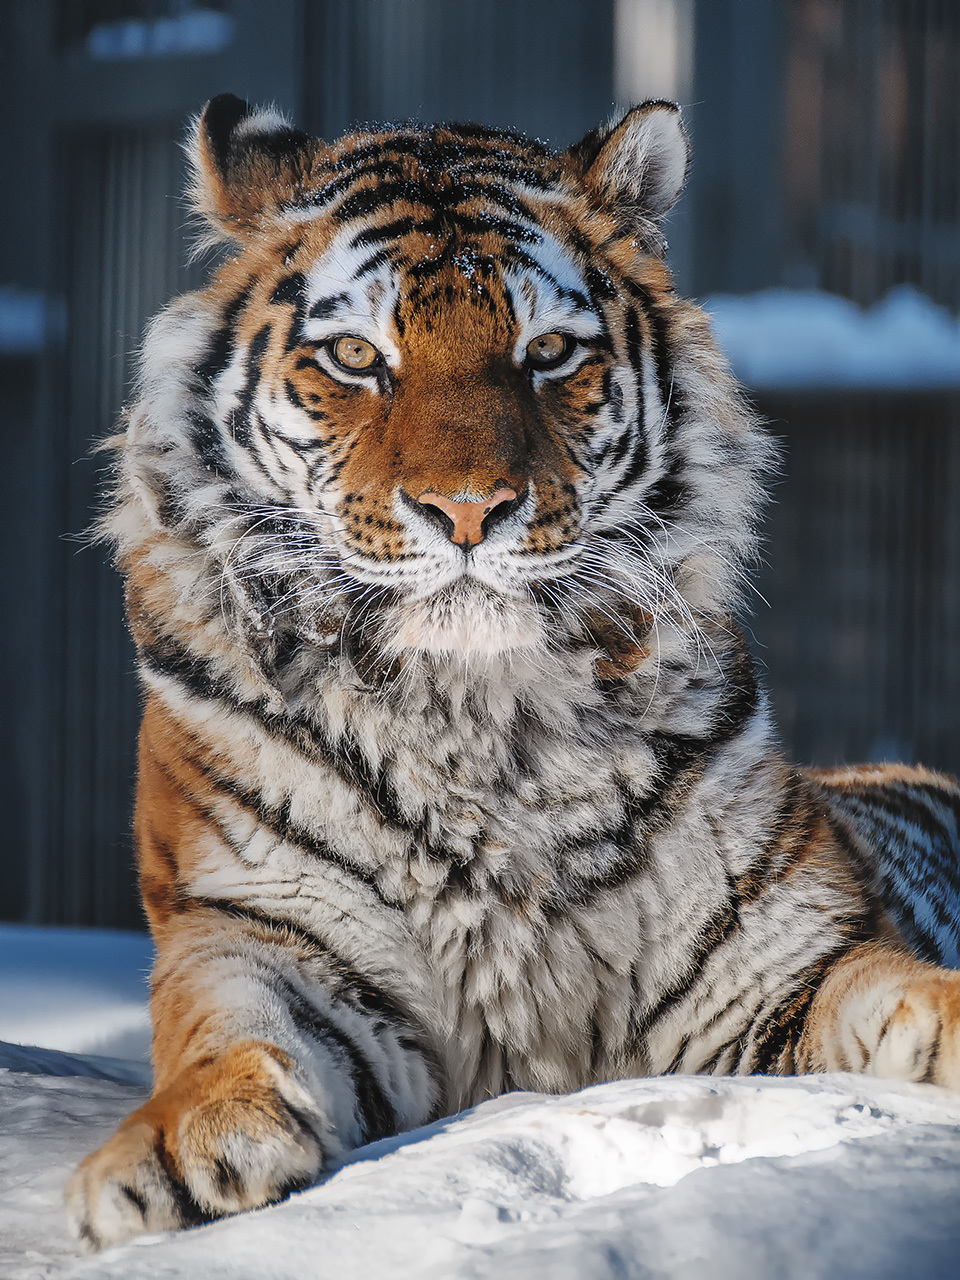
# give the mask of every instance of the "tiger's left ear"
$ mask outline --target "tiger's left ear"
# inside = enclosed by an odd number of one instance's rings
[[[645,102],[633,108],[618,122],[595,129],[566,153],[584,183],[598,194],[604,204],[656,220],[662,217],[673,207],[683,188],[690,160],[690,149],[679,106],[671,102],[658,100]]]

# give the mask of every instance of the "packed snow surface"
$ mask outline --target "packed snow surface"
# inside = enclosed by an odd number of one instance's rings
[[[97,1255],[83,1255],[68,1234],[62,1207],[63,1188],[78,1160],[110,1136],[116,1124],[148,1096],[146,1062],[96,1056],[91,1046],[116,1046],[144,1028],[149,941],[140,935],[0,926],[0,1027],[8,1038],[16,1026],[52,1049],[0,1043],[0,1280],[52,1280],[63,1277],[141,1280],[199,1276],[235,1280],[372,1279],[627,1280],[632,1278],[892,1280],[960,1275],[960,1097],[930,1086],[904,1085],[844,1075],[790,1079],[678,1077],[613,1082],[565,1096],[513,1093],[426,1128],[361,1149],[317,1185],[277,1206],[185,1232],[155,1236]]]
[[[776,1080],[679,1077],[610,1083],[567,1096],[511,1094],[432,1126],[362,1149],[323,1182],[277,1206],[177,1234],[153,1236],[97,1255],[81,1255],[66,1233],[60,1195],[73,1165],[146,1095],[146,1090],[101,1079],[0,1072],[0,1274],[7,1280],[72,1277],[113,1277],[131,1280],[200,1276],[236,1280],[300,1280],[305,1274],[362,1280],[395,1277],[442,1280],[453,1277],[523,1278],[724,1277],[943,1277],[957,1274],[960,1099],[928,1086],[897,1085],[848,1076]]]
[[[882,302],[867,310],[846,299],[818,291],[772,289],[749,295],[713,295],[702,303],[712,318],[717,339],[741,381],[753,389],[841,389],[934,390],[960,387],[960,320],[908,285],[892,290]]]

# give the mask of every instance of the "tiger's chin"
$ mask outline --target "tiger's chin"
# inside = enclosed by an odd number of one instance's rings
[[[540,612],[532,601],[505,595],[475,580],[462,580],[426,597],[405,601],[396,607],[395,626],[387,647],[396,654],[426,653],[444,656],[491,657],[538,647],[544,642],[544,628]]]

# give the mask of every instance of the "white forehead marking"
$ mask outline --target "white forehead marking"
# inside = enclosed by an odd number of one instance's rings
[[[503,274],[512,294],[514,307],[520,326],[515,352],[517,360],[522,360],[525,347],[533,337],[546,332],[561,331],[586,339],[597,336],[604,330],[601,318],[589,307],[587,286],[576,265],[556,237],[539,227],[539,242],[523,245],[523,253],[537,265],[528,267],[522,263],[509,266]]]
[[[358,229],[354,226],[344,229],[308,274],[306,287],[307,303],[303,331],[306,341],[319,343],[339,334],[350,333],[367,339],[377,347],[392,366],[399,363],[400,353],[392,337],[392,314],[398,293],[396,276],[389,260],[381,262],[360,277],[358,272],[377,251],[377,246],[350,244]]]
[[[393,309],[399,292],[395,271],[388,257],[360,276],[361,268],[385,246],[351,243],[357,233],[356,226],[344,228],[307,276],[307,312],[302,331],[307,341],[321,343],[338,334],[354,333],[373,342],[392,366],[399,365],[400,353],[394,339]],[[512,297],[520,328],[514,353],[520,361],[527,343],[537,334],[558,330],[586,339],[599,335],[603,328],[601,319],[586,303],[588,293],[583,277],[557,238],[542,228],[529,223],[537,238],[517,246],[533,265],[521,263],[504,266],[503,275]],[[476,253],[469,244],[459,252],[464,261],[472,261]]]

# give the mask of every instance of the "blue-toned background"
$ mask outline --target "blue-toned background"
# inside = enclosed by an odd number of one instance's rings
[[[143,322],[175,292],[200,281],[202,269],[188,266],[179,141],[187,118],[218,91],[276,103],[309,129],[331,137],[357,120],[448,117],[512,125],[564,146],[620,107],[649,96],[682,101],[696,150],[689,190],[667,229],[681,287],[711,308],[722,341],[787,450],[768,525],[767,559],[751,624],[789,748],[802,760],[902,757],[960,771],[960,328],[960,6],[952,0],[258,0],[4,0],[0,5],[0,388],[3,394],[0,536],[0,781],[0,919],[141,927],[128,837],[138,702],[118,582],[100,550],[83,545],[101,480],[90,443],[108,432],[126,392]]]

